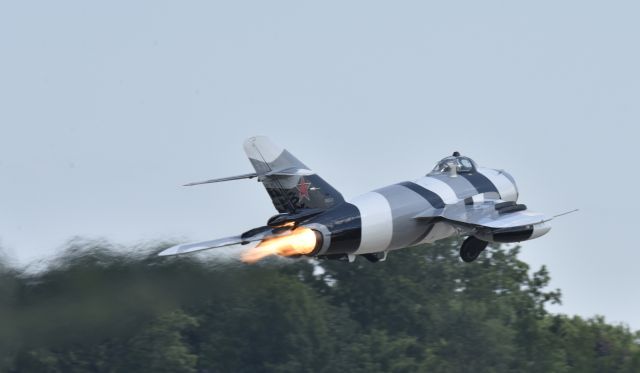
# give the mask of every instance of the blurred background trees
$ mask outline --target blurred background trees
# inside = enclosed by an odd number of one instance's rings
[[[610,325],[601,317],[587,319],[547,313],[545,305],[560,301],[560,291],[548,289],[550,277],[545,267],[533,271],[518,258],[518,247],[491,247],[474,263],[462,263],[458,258],[458,242],[446,241],[391,253],[387,262],[375,264],[359,259],[354,263],[272,259],[253,265],[194,257],[160,258],[152,254],[165,246],[150,249],[147,254],[125,254],[99,242],[71,245],[64,256],[39,272],[25,272],[0,263],[0,371],[12,372],[470,372],[640,372],[640,335],[623,325]]]

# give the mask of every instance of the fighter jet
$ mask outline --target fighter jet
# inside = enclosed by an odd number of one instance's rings
[[[537,238],[550,232],[549,219],[543,214],[529,211],[526,205],[518,203],[519,192],[513,176],[502,170],[480,167],[470,158],[456,152],[438,162],[431,172],[420,178],[383,187],[347,200],[334,188],[289,152],[262,136],[246,139],[244,149],[256,172],[240,175],[185,184],[189,186],[234,180],[255,178],[264,185],[278,214],[269,218],[264,226],[255,228],[238,235],[209,241],[176,245],[163,251],[159,255],[174,255],[235,245],[244,246],[243,261],[253,262],[270,255],[297,257],[304,256],[353,262],[359,255],[372,262],[384,261],[390,251],[428,243],[454,236],[466,237],[460,248],[460,258],[466,262],[473,262],[490,243],[514,243]]]

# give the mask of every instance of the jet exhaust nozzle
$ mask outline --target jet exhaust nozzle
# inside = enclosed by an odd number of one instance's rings
[[[242,254],[242,261],[249,263],[254,263],[268,256],[273,255],[288,257],[313,256],[319,252],[323,245],[323,235],[316,230],[302,226],[291,229],[289,233],[267,238],[263,240],[256,246],[248,250]],[[287,227],[282,228],[287,230]]]

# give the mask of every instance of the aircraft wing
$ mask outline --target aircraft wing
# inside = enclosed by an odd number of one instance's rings
[[[240,237],[242,236],[232,236],[218,239],[200,242],[181,244],[171,247],[157,254],[163,256],[177,255],[182,254],[204,250],[217,248],[252,242],[252,240],[245,240]]]
[[[171,247],[157,254],[163,256],[176,255],[194,252],[204,250],[230,246],[235,245],[245,245],[253,242],[260,241],[267,238],[275,237],[286,232],[275,232],[271,227],[259,227],[246,232],[240,235],[227,237],[218,239],[200,242],[181,244]]]
[[[460,225],[469,226],[478,226],[496,229],[518,227],[529,225],[533,225],[545,222],[549,220],[544,214],[533,212],[527,210],[510,212],[500,212],[495,206],[502,201],[486,201],[482,203],[467,205],[463,203],[448,205],[441,209],[435,211],[431,210],[427,210],[414,217],[418,219],[441,218]]]
[[[237,245],[244,245],[266,239],[288,234],[288,230],[280,230],[267,226],[265,226],[252,229],[240,235],[206,241],[191,243],[179,244],[164,250],[157,254],[160,256],[166,256],[184,254],[198,251],[230,246]]]

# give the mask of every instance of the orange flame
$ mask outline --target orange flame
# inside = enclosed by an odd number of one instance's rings
[[[314,231],[305,227],[298,227],[289,234],[285,236],[267,239],[261,242],[255,247],[243,253],[241,259],[247,263],[254,263],[270,255],[288,256],[309,254],[315,249],[317,241],[316,235]]]

